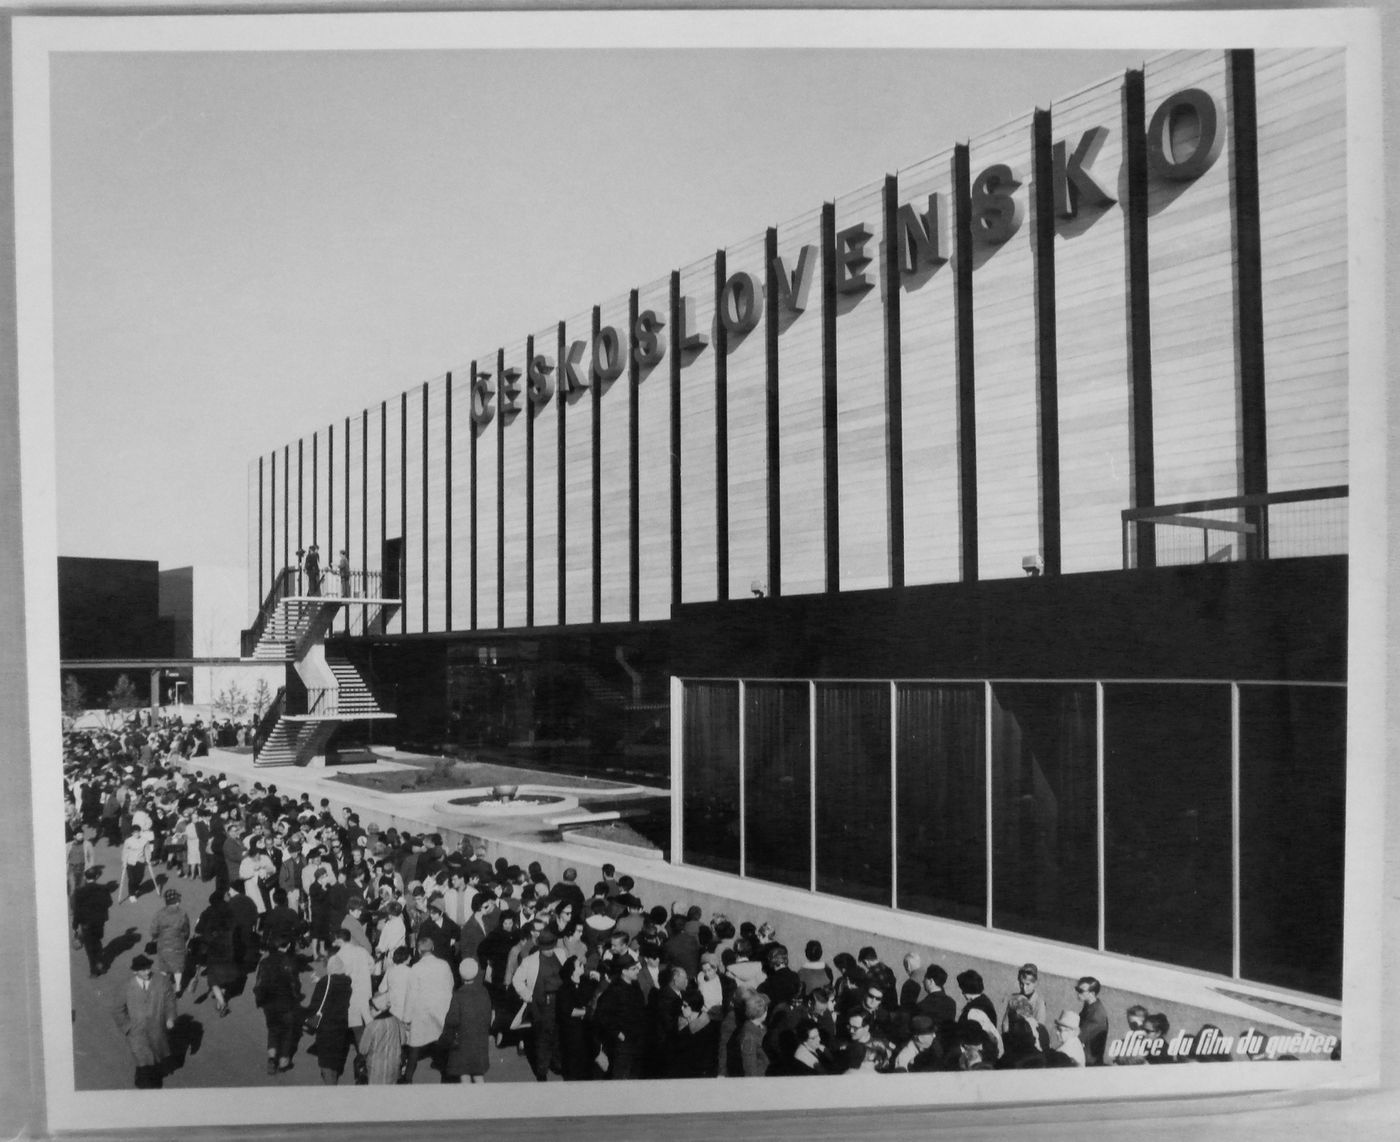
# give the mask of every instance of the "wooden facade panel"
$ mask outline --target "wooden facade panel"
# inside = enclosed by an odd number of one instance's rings
[[[499,628],[497,573],[500,565],[500,553],[498,540],[499,488],[498,458],[500,454],[497,419],[500,413],[494,397],[488,407],[495,413],[488,422],[474,426],[476,445],[476,467],[474,485],[476,512],[475,544],[476,566],[475,596],[477,629],[490,630]],[[477,372],[489,376],[488,386],[499,395],[500,379],[497,375],[497,352],[492,350],[476,357]]]
[[[620,373],[612,382],[601,382],[598,410],[601,455],[600,478],[600,569],[601,619],[606,622],[627,621],[630,617],[631,596],[630,561],[630,449],[631,424],[629,361],[633,345],[629,319],[629,296],[625,295],[600,306],[600,328],[613,328],[618,336]],[[606,368],[610,363],[605,355],[599,362]],[[590,343],[590,362],[593,347]]]
[[[533,447],[533,469],[530,475],[533,491],[533,616],[536,626],[554,626],[559,620],[558,594],[559,524],[558,494],[559,458],[558,438],[559,406],[556,388],[558,381],[557,325],[553,324],[536,331],[533,341],[535,357],[545,357],[553,368],[547,375],[554,396],[546,402],[530,404],[525,415],[532,417]]]
[[[960,576],[961,523],[959,509],[955,283],[952,261],[920,263],[912,273],[901,275],[900,332],[902,374],[901,393],[905,581],[908,585],[956,581]],[[912,206],[921,217],[927,215],[930,195],[937,195],[939,251],[943,258],[951,258],[953,205],[952,152],[945,152],[899,173],[899,204]]]
[[[638,567],[639,619],[644,620],[669,619],[671,604],[671,545],[670,336],[669,283],[668,277],[638,290],[638,313],[650,310],[667,325],[659,333],[665,355],[655,365],[640,367],[637,393],[638,499]]]
[[[975,184],[981,172],[994,164],[1006,164],[1019,185],[1014,191],[1022,222],[1005,243],[993,246],[974,238],[973,303],[978,515],[978,577],[986,580],[1022,576],[1022,558],[1041,552],[1040,501],[1034,241],[1035,221],[1032,180],[1032,117],[1027,115],[970,144],[971,172]]]
[[[463,631],[472,629],[472,611],[475,586],[471,573],[474,543],[472,516],[474,497],[472,458],[472,442],[470,363],[465,362],[451,370],[453,420],[452,471],[451,600],[448,630]]]
[[[766,235],[761,234],[726,250],[726,274],[729,281],[742,272],[753,276],[759,286],[755,300],[757,323],[749,332],[727,334],[725,422],[727,447],[728,598],[748,598],[755,582],[767,590],[769,550],[767,434],[767,323],[764,287]],[[737,300],[731,317],[740,317]]]
[[[592,521],[593,499],[592,474],[594,412],[591,386],[569,391],[564,365],[561,361],[558,399],[564,399],[565,443],[564,457],[565,489],[564,560],[565,566],[565,610],[563,621],[570,624],[585,624],[593,621],[593,536]],[[583,343],[584,349],[573,369],[584,384],[589,382],[589,348],[591,344],[591,312],[583,312],[566,322],[566,348],[575,342]]]
[[[686,603],[715,600],[717,593],[717,493],[716,472],[715,311],[714,255],[680,271],[681,297],[690,299],[694,326],[687,326],[687,333],[702,333],[707,343],[698,351],[682,352],[680,394],[681,452],[681,600]]]
[[[431,382],[428,388],[427,435],[427,509],[428,529],[426,629],[434,633],[448,630],[446,619],[447,570],[448,560],[446,518],[447,496],[447,398],[449,378],[444,376]]]
[[[1348,482],[1347,423],[1348,346],[1345,57],[1341,49],[1319,49],[1306,52],[1270,50],[1256,52],[1262,286],[1265,354],[1265,396],[1271,492]]]
[[[1056,219],[1054,253],[1058,399],[1061,567],[1063,573],[1114,569],[1121,565],[1121,511],[1131,506],[1130,374],[1127,293],[1127,196],[1121,79],[1116,78],[1051,107],[1053,140],[1064,141],[1067,154],[1073,154],[1085,133],[1103,127],[1102,141],[1084,171],[1114,203],[1096,206],[1079,197],[1074,217]]]
[[[1241,488],[1239,397],[1236,349],[1230,170],[1230,134],[1227,61],[1225,53],[1177,53],[1149,63],[1145,70],[1146,113],[1149,121],[1163,100],[1183,89],[1200,88],[1214,99],[1222,142],[1219,156],[1205,173],[1190,182],[1175,182],[1149,175],[1148,233],[1156,499],[1162,503],[1239,494]]]
[[[815,209],[778,228],[778,255],[789,278],[796,272],[804,246],[813,248],[806,264],[810,282],[805,309],[798,314],[780,305],[778,341],[779,379],[778,383],[781,573],[781,593],[785,595],[814,593],[826,590],[825,553],[822,352],[821,261],[821,210]]]
[[[886,258],[891,252],[884,233],[884,181],[836,199],[837,264],[836,349],[837,370],[836,427],[840,584],[842,590],[882,588],[891,584],[888,413],[886,385]],[[869,288],[845,293],[838,283],[855,276],[863,277]],[[843,271],[843,249],[868,260],[864,267],[848,263]],[[858,229],[870,237],[864,239],[840,237]]]
[[[424,455],[423,440],[424,417],[423,402],[424,385],[408,389],[406,407],[406,492],[404,537],[406,575],[405,590],[406,630],[417,633],[424,630],[425,603],[423,504],[423,477],[431,458]]]
[[[504,478],[500,500],[503,519],[504,623],[507,628],[524,627],[527,622],[529,576],[527,572],[529,544],[527,491],[530,477],[528,447],[528,402],[526,342],[522,339],[505,348],[504,361],[507,372],[515,370],[518,374],[512,385],[519,390],[513,401],[504,391],[505,379],[499,378],[497,416],[503,420],[501,438]],[[517,411],[508,411],[513,404]]]

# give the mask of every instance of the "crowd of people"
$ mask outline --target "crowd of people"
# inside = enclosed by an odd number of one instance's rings
[[[105,973],[103,930],[111,911],[149,891],[163,895],[116,1015],[137,1063],[137,1086],[159,1086],[177,1001],[190,991],[221,1015],[250,997],[266,1019],[266,1073],[287,1071],[304,1040],[324,1082],[409,1083],[425,1064],[446,1082],[483,1081],[493,1046],[518,1049],[539,1081],[954,1071],[1197,1061],[1148,1048],[1110,1059],[1110,1018],[1095,977],[1080,977],[1069,1003],[1051,1003],[1034,963],[1023,964],[999,1005],[978,970],[958,972],[954,999],[945,968],[912,950],[901,960],[902,978],[869,946],[832,955],[815,939],[787,945],[771,923],[732,919],[679,903],[646,905],[633,880],[606,863],[589,890],[570,867],[553,883],[539,866],[486,861],[466,842],[450,852],[438,834],[416,835],[362,823],[354,811],[255,784],[247,792],[184,756],[174,728],[158,726],[112,734],[68,734],[65,744],[69,887],[75,947],[85,948],[91,975]],[[1123,1032],[1153,1042],[1170,1034],[1167,1016],[1132,1007]],[[94,861],[93,842],[104,834],[121,851],[115,903]]]

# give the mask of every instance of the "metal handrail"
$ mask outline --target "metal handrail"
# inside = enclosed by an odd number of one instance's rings
[[[1136,530],[1142,544],[1151,542],[1151,536],[1142,536],[1141,531],[1150,531],[1152,524],[1173,524],[1198,529],[1202,532],[1203,562],[1214,561],[1209,548],[1210,532],[1229,532],[1242,538],[1244,559],[1269,559],[1269,509],[1280,505],[1341,499],[1349,497],[1349,485],[1344,484],[1270,493],[1256,493],[1125,509],[1121,510],[1122,565],[1125,570],[1133,569],[1137,563],[1131,538]],[[1189,512],[1244,511],[1245,521],[1189,518]],[[1156,559],[1149,553],[1155,550],[1155,544],[1146,548],[1148,564],[1155,565]]]
[[[278,574],[251,627],[241,633],[241,649],[242,657],[251,657],[267,626],[282,600],[292,594],[298,572],[296,567],[289,566],[283,568]]]
[[[283,714],[286,696],[286,686],[279,688],[273,701],[264,713],[255,730],[253,752],[255,761],[261,752],[277,723]]]

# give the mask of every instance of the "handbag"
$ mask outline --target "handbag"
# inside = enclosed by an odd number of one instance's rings
[[[330,979],[329,975],[324,978],[326,982],[321,1003],[316,1011],[306,1017],[304,1025],[307,1034],[315,1034],[319,1028],[322,1016],[322,1010],[328,997],[330,988]]]

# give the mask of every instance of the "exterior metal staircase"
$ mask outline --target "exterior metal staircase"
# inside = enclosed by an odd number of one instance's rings
[[[378,573],[359,573],[353,577],[348,595],[300,594],[307,586],[297,568],[288,567],[279,574],[251,628],[243,632],[242,653],[245,660],[286,663],[286,682],[258,725],[254,740],[254,765],[261,766],[307,765],[324,756],[326,745],[338,726],[348,720],[386,719],[396,717],[377,697],[373,686],[357,666],[347,658],[326,656],[323,640],[343,611],[345,628],[361,633],[380,625],[400,607],[400,600],[382,597]]]

